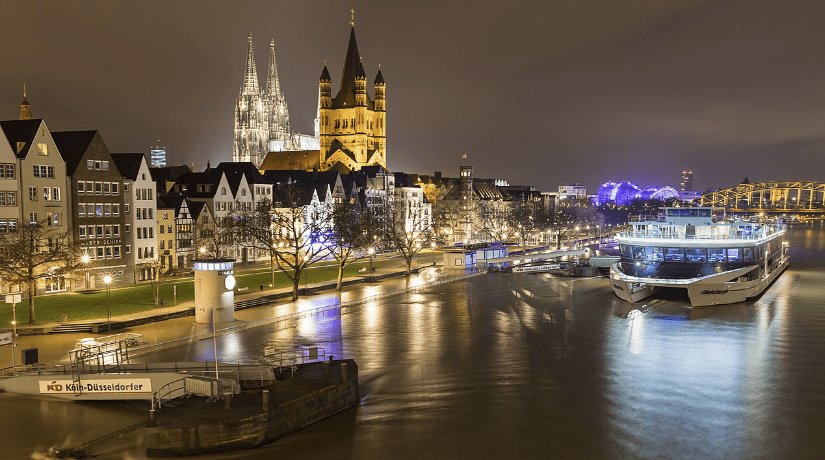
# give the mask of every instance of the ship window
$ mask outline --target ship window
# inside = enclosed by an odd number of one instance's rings
[[[662,248],[658,247],[645,247],[645,260],[652,261],[663,261],[663,255]]]
[[[637,260],[644,260],[645,258],[645,248],[640,246],[631,246],[631,250],[633,255],[633,258]]]
[[[739,262],[743,261],[742,249],[738,248],[731,248],[727,250],[727,258],[728,262]]]
[[[684,250],[681,248],[665,248],[665,260],[667,261],[680,262],[684,262],[685,258]]]
[[[631,254],[630,247],[626,245],[620,245],[620,252],[622,257],[625,258],[631,258]]]
[[[753,248],[744,248],[743,253],[744,257],[744,261],[749,262],[755,261],[754,260]]]
[[[707,256],[706,252],[704,248],[690,248],[686,250],[686,258],[688,262],[707,262]]]
[[[708,262],[726,262],[725,249],[719,248],[709,248],[708,251]]]

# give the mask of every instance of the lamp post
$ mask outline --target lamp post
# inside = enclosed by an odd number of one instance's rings
[[[431,245],[431,250],[433,261],[433,266],[435,266],[435,255],[434,251],[436,246],[435,242],[431,242],[430,247]]]
[[[374,247],[370,247],[368,251],[369,255],[370,269],[371,273],[374,269],[373,268],[373,256],[375,252],[375,251]]]
[[[204,247],[200,247],[199,250],[201,257],[202,259],[206,251],[206,248]]]
[[[90,287],[89,286],[89,274],[88,265],[90,261],[90,256],[86,253],[84,253],[81,258],[81,262],[84,264],[85,274],[85,288],[87,291]]]
[[[110,298],[110,285],[112,281],[112,277],[109,275],[105,275],[103,280],[106,285],[107,289],[107,331],[110,332],[111,330],[111,321]]]
[[[305,295],[307,295],[308,291],[308,279],[307,268],[306,264],[309,259],[308,255],[305,255],[303,259],[304,270],[305,290]]]
[[[416,253],[420,251],[421,245],[420,241],[415,243]],[[420,267],[420,258],[418,262],[417,261],[417,266]]]

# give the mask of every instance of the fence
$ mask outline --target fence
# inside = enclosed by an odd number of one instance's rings
[[[343,314],[343,309],[350,308],[401,294],[416,293],[432,287],[469,278],[481,274],[477,272],[455,277],[445,278],[416,286],[403,289],[369,296],[337,304],[318,307],[313,309],[228,327],[215,330],[214,335],[219,337],[249,329],[274,324],[277,331],[288,329],[299,319],[320,317],[325,318],[332,318]],[[212,337],[213,333],[206,332],[169,341],[132,348],[128,350],[129,357],[141,356],[159,352],[187,345],[193,341]]]

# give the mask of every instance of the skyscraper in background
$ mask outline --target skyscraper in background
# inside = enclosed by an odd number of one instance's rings
[[[683,170],[681,176],[680,191],[689,191],[693,190],[693,171]]]
[[[166,167],[166,148],[158,145],[150,148],[150,167]],[[159,145],[159,139],[158,142]]]

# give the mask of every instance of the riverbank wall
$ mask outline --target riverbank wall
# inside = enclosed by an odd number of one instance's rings
[[[175,400],[165,403],[155,414],[146,427],[147,456],[156,457],[195,455],[258,447],[331,416],[357,406],[359,397],[357,364],[352,360],[338,360],[300,365],[293,371],[288,368],[279,374],[291,377],[259,388],[245,390],[239,395],[225,397],[224,401],[212,402],[202,397]]]

